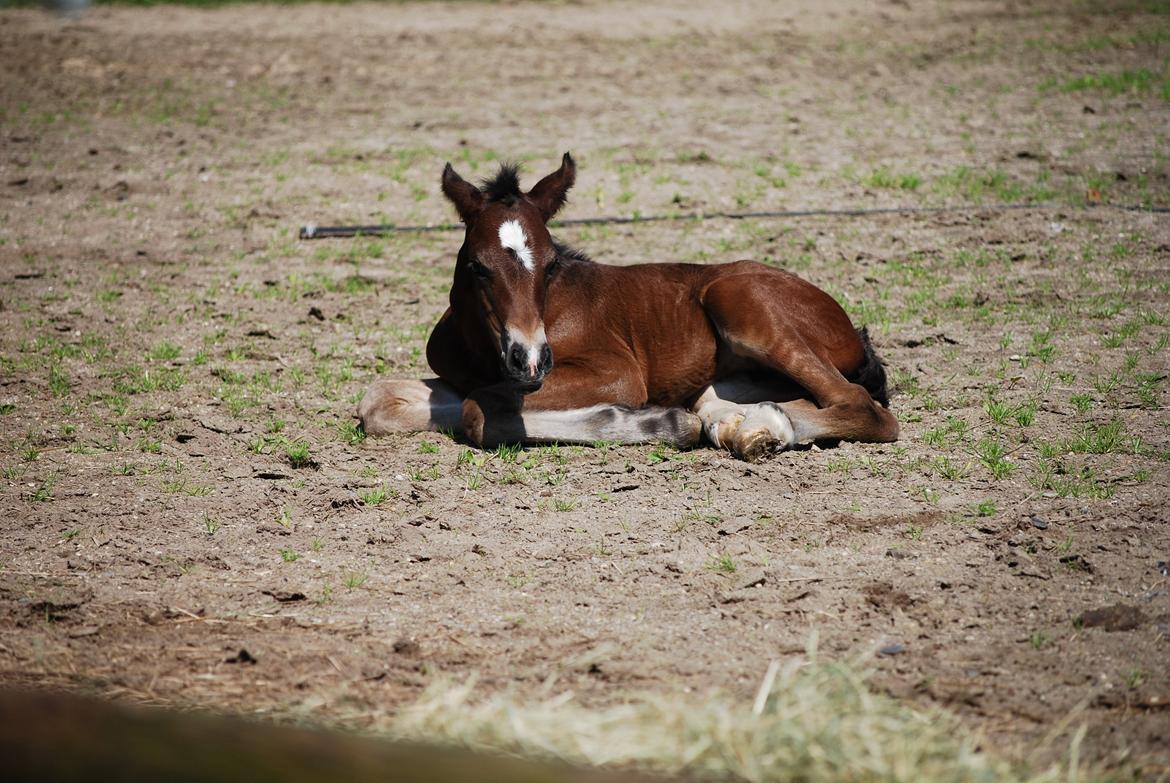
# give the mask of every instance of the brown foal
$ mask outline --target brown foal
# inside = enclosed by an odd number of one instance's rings
[[[438,379],[377,381],[367,392],[357,413],[367,434],[446,429],[458,432],[483,448],[513,442],[667,441],[682,447],[695,445],[702,436],[746,461],[808,441],[894,441],[900,425],[888,409],[885,373],[864,330],[856,330],[841,307],[827,293],[791,274],[748,261],[714,265],[672,263],[613,266],[599,264],[552,239],[546,224],[564,204],[577,170],[568,152],[559,169],[522,193],[516,167],[507,165],[477,189],[446,165],[441,186],[467,228],[456,262],[449,306],[428,340],[427,358]]]

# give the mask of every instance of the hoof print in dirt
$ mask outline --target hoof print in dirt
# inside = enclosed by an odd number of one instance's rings
[[[1078,554],[1070,554],[1059,557],[1059,561],[1063,567],[1071,571],[1078,571],[1086,573],[1093,573],[1093,568],[1090,562],[1082,556]]]
[[[244,648],[240,648],[237,654],[224,660],[225,663],[236,664],[243,664],[254,665],[257,663],[257,659]]]
[[[283,603],[296,602],[306,600],[306,595],[298,591],[274,590],[263,590],[262,594],[272,597],[276,602]]]
[[[416,641],[409,639],[400,639],[393,643],[393,650],[395,654],[401,655],[409,657],[414,657],[420,654],[421,650],[420,646]]]
[[[1112,632],[1133,630],[1144,624],[1149,619],[1139,608],[1124,604],[1117,604],[1084,612],[1076,619],[1079,626],[1086,628],[1099,627],[1106,631]]]

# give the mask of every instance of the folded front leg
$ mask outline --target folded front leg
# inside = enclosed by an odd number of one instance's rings
[[[645,396],[633,380],[608,379],[586,369],[570,366],[557,367],[546,379],[540,390],[522,396],[505,384],[474,391],[463,404],[463,425],[468,438],[480,446],[491,448],[503,443],[591,443],[601,441],[624,443],[667,442],[679,447],[689,447],[698,442],[702,429],[698,417],[683,408],[644,407]]]

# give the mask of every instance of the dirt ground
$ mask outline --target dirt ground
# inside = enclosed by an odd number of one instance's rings
[[[0,10],[0,574],[0,682],[64,686],[126,699],[369,727],[437,678],[478,673],[484,692],[571,690],[588,703],[610,703],[633,691],[753,692],[770,660],[802,655],[811,638],[831,658],[873,653],[874,686],[897,697],[954,711],[1001,753],[1056,759],[1079,724],[1088,724],[1081,755],[1157,776],[1170,765],[1170,389],[1170,219],[1114,206],[1170,203],[1170,19],[1165,2],[746,2],[232,6],[217,10],[102,8],[68,21],[33,10]],[[872,333],[898,389],[891,406],[904,425],[898,444],[797,450],[751,466],[710,448],[551,447],[483,454],[439,434],[361,440],[351,414],[373,378],[428,376],[421,349],[444,304],[459,234],[447,231],[374,239],[298,242],[301,223],[442,223],[454,219],[437,186],[443,162],[481,178],[503,157],[525,161],[531,179],[552,169],[565,149],[577,157],[580,177],[564,217],[738,210],[1044,203],[1054,208],[567,227],[557,233],[603,262],[764,260],[796,271],[835,294]]]

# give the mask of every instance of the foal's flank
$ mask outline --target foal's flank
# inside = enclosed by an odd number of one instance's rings
[[[618,267],[599,264],[551,237],[546,224],[563,205],[577,175],[574,159],[566,152],[559,167],[526,192],[520,189],[518,166],[507,164],[478,187],[464,181],[448,163],[442,174],[442,189],[466,227],[456,260],[449,305],[428,340],[427,358],[438,379],[380,381],[368,390],[357,413],[367,434],[444,429],[457,430],[476,445],[491,448],[503,443],[664,441],[686,448],[703,438],[749,462],[798,443],[827,440],[894,441],[899,427],[888,406],[885,372],[864,329],[857,331],[842,308],[825,292],[797,276],[749,261],[712,265],[669,263]]]

